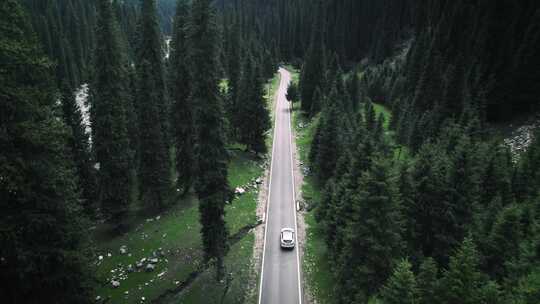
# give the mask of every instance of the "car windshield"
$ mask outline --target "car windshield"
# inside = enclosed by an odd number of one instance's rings
[[[292,241],[293,239],[293,232],[289,231],[284,231],[283,234],[283,239],[285,240]]]

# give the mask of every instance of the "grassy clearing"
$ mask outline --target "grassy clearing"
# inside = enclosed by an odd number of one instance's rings
[[[192,196],[179,202],[174,208],[162,214],[150,217],[140,216],[139,222],[134,229],[122,236],[108,239],[104,232],[97,230],[95,237],[98,248],[96,253],[104,257],[97,267],[97,278],[102,284],[97,289],[97,294],[103,298],[110,298],[112,303],[139,303],[143,297],[147,300],[153,299],[186,280],[189,274],[197,270],[202,262],[202,256],[198,207],[196,198]],[[232,203],[226,206],[226,219],[228,228],[231,234],[238,232],[241,228],[256,223],[256,201],[257,191],[254,187],[248,189],[245,194],[236,198]],[[262,169],[252,156],[244,152],[234,151],[230,165],[229,181],[232,187],[244,186],[262,174]],[[135,266],[136,262],[144,258],[151,258],[160,251],[164,253],[162,258],[158,253],[159,260],[154,271],[150,272],[139,269],[131,273],[127,271],[129,265]],[[108,281],[113,277],[120,280],[121,286],[113,289]],[[127,254],[120,254],[120,246],[127,246]],[[233,245],[230,255],[237,254]],[[217,284],[212,279],[205,284]],[[242,239],[239,243],[245,244],[246,240]]]
[[[389,141],[394,148],[394,159],[397,161],[407,161],[410,157],[410,152],[408,147],[401,145],[396,143],[395,138],[395,132],[390,129],[390,122],[392,118],[392,113],[385,105],[374,103],[374,109],[378,117],[381,113],[385,118],[384,127],[386,136]]]

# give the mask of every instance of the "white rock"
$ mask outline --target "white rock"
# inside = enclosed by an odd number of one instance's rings
[[[103,260],[103,256],[101,254],[98,258],[98,260],[101,260],[99,261]]]
[[[112,254],[111,253],[107,253],[107,257],[112,257]]]
[[[147,264],[146,269],[147,272],[153,272],[151,271],[155,270],[155,265],[153,264]]]
[[[112,280],[111,283],[111,284],[113,288],[117,288],[120,287],[120,282],[116,280]]]
[[[157,264],[159,261],[159,259],[157,258],[152,258],[148,260],[150,264]]]
[[[240,194],[240,195],[245,193],[245,189],[241,187],[237,187],[235,190],[235,194]]]

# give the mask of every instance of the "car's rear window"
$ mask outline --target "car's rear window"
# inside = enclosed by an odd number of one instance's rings
[[[289,231],[284,231],[283,234],[283,239],[286,240],[293,240],[293,232]]]

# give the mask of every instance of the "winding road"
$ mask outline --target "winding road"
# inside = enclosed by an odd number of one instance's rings
[[[280,232],[282,228],[287,227],[297,230],[296,216],[292,145],[291,108],[285,96],[289,84],[291,80],[291,74],[286,70],[280,67],[279,71],[281,78],[276,101],[274,133],[269,188],[269,193],[266,213],[264,242],[261,277],[259,293],[259,304],[302,304],[302,296],[300,278],[300,264],[298,248],[291,250],[282,250],[280,246]]]

